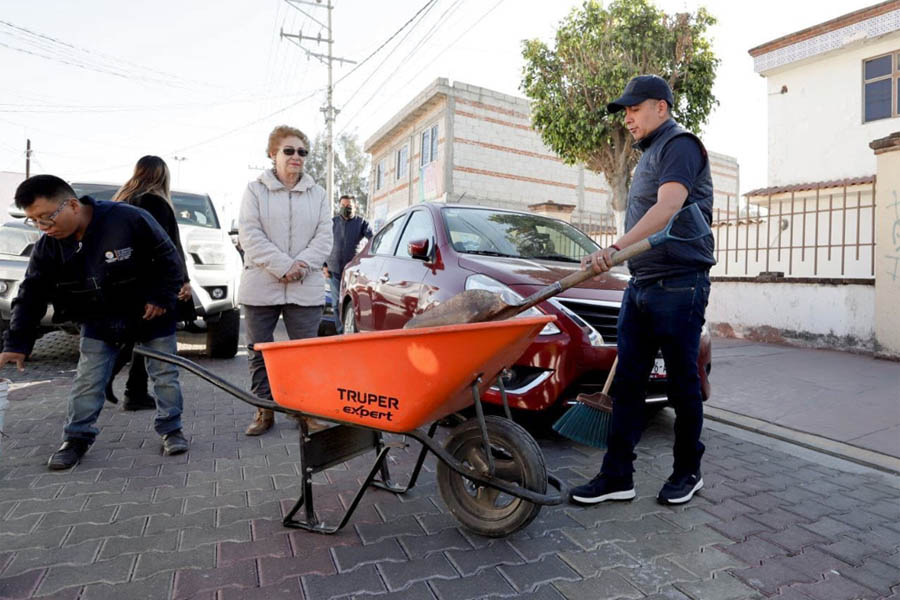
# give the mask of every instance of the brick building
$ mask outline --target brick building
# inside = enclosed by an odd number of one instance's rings
[[[589,232],[595,232],[614,223],[609,205],[610,191],[604,177],[580,166],[568,166],[543,143],[538,132],[531,127],[530,104],[525,99],[439,77],[419,94],[366,141],[364,149],[373,157],[370,178],[370,216],[377,227],[391,214],[422,201],[472,204],[521,210],[533,210],[569,220]],[[735,206],[739,186],[737,161],[732,157],[711,153],[717,200],[724,211],[726,194]]]

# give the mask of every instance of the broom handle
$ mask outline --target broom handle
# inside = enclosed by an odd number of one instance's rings
[[[563,278],[558,281],[539,290],[519,303],[515,305],[516,314],[534,306],[545,300],[598,275],[589,265],[587,268],[579,270]],[[611,256],[611,266],[620,265],[635,256],[651,248],[650,241],[646,238],[615,252]]]
[[[604,395],[608,395],[611,385],[613,381],[615,372],[617,367],[618,359],[618,355],[616,355],[604,385],[602,392]]]

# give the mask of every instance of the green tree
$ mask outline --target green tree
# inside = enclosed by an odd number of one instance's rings
[[[333,207],[336,212],[338,200],[341,195],[348,194],[354,196],[358,204],[358,214],[365,214],[368,201],[368,157],[363,151],[355,134],[344,133],[335,140],[334,147],[334,189]],[[312,145],[311,152],[305,163],[305,170],[321,187],[326,187],[327,181],[327,143],[322,133],[316,135]]]
[[[672,110],[674,119],[697,134],[717,102],[711,91],[719,62],[705,33],[716,19],[701,7],[696,13],[667,14],[646,0],[612,0],[605,9],[597,0],[586,0],[581,8],[576,8],[560,23],[553,48],[536,39],[523,41],[524,70],[521,88],[531,101],[533,124],[545,143],[568,164],[584,164],[588,169],[604,175],[612,190],[612,206],[622,233],[627,191],[639,154],[632,147],[633,140],[625,127],[622,113],[608,114],[606,104],[619,96],[631,77],[641,74],[656,74],[667,80],[673,91],[675,105]]]

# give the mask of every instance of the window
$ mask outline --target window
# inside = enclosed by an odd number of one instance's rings
[[[437,159],[438,139],[438,127],[436,124],[422,132],[421,141],[421,165],[424,166]]]
[[[399,227],[403,220],[402,217],[394,220],[383,227],[373,239],[371,250],[372,254],[391,254],[393,250],[395,240],[399,232]]]
[[[375,180],[375,189],[378,190],[382,188],[384,184],[385,166],[385,162],[386,161],[382,160],[377,163],[376,167]]]
[[[401,237],[396,253],[397,257],[412,258],[408,248],[409,242],[425,239],[429,241],[429,247],[432,245],[434,236],[432,220],[427,210],[417,210],[412,213]]]
[[[900,52],[896,51],[889,54],[865,60],[863,66],[863,94],[864,122],[887,118],[900,116]]]
[[[408,145],[405,145],[396,152],[396,169],[395,167],[396,177],[398,180],[406,177],[408,170],[408,165],[409,149]]]

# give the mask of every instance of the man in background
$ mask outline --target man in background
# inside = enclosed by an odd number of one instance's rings
[[[373,232],[367,221],[358,216],[354,216],[354,198],[348,194],[340,197],[339,212],[333,219],[333,230],[334,242],[331,253],[326,263],[326,269],[331,289],[332,302],[334,309],[336,330],[339,335],[343,333],[343,320],[339,317],[340,287],[343,270],[356,254],[358,246],[363,239],[371,239]]]

